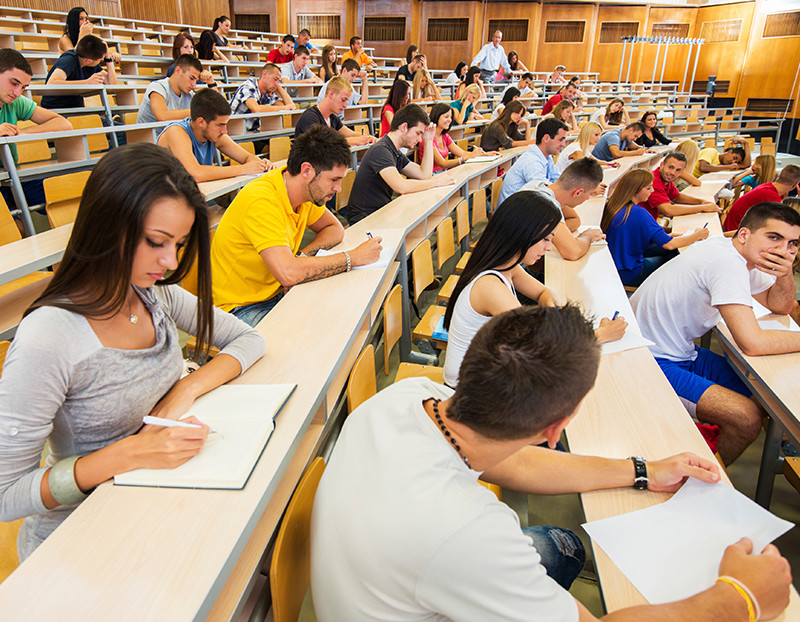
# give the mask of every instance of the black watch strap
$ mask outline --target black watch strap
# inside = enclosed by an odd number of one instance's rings
[[[646,463],[645,458],[633,456],[629,458],[633,463],[635,471],[635,478],[633,487],[639,490],[644,490],[648,489],[649,480],[647,474]]]
[[[113,58],[111,57],[108,57],[104,58],[104,60],[105,63],[109,63],[113,61]]]

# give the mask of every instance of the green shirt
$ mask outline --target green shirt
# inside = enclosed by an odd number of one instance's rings
[[[20,96],[14,100],[11,104],[0,104],[0,124],[4,123],[8,123],[16,125],[19,120],[29,120],[32,116],[37,106],[36,103],[24,96]],[[17,148],[13,143],[10,147],[15,165],[18,161]],[[0,163],[0,169],[2,169],[2,163]]]

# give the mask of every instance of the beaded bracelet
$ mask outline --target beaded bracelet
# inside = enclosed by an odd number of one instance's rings
[[[721,576],[717,578],[716,582],[725,582],[732,586],[742,597],[746,602],[748,613],[748,622],[755,622],[760,619],[761,613],[759,604],[752,593],[743,583],[731,576]]]
[[[79,488],[75,479],[74,470],[74,465],[81,456],[72,456],[58,462],[50,469],[48,479],[48,486],[51,494],[58,503],[63,506],[68,506],[75,505],[86,499],[88,495]]]
[[[344,271],[348,272],[350,271],[352,267],[351,260],[349,253],[347,251],[343,251],[344,254],[346,259],[346,270]]]

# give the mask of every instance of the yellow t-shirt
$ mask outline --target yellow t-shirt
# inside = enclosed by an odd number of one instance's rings
[[[364,52],[362,52],[356,59],[351,49],[342,54],[341,63],[350,58],[354,58],[361,67],[365,65],[373,64],[374,61]]]
[[[212,244],[211,257],[214,304],[227,312],[237,307],[267,300],[279,293],[281,285],[270,272],[259,253],[265,249],[277,246],[287,246],[294,255],[298,252],[304,232],[307,226],[317,221],[325,213],[325,207],[309,202],[301,204],[296,213],[291,207],[283,177],[286,166],[272,170],[245,185],[226,211],[220,222]]]
[[[703,174],[699,166],[700,160],[706,160],[710,165],[718,166],[721,164],[719,154],[713,146],[700,151],[698,158],[693,174],[695,177],[699,177]]]

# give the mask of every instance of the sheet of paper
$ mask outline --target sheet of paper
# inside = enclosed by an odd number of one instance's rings
[[[790,320],[789,326],[785,325],[777,320],[759,320],[758,322],[762,329],[767,330],[799,331],[800,329],[794,322]]]
[[[394,255],[395,250],[395,246],[387,243],[387,238],[382,235],[380,231],[372,231],[373,237],[382,237],[382,249],[378,260],[370,264],[359,266],[353,266],[352,269],[356,270],[374,268],[384,268],[390,264]],[[341,252],[341,250],[331,250],[321,249],[316,253],[316,257],[330,256]],[[347,251],[368,239],[364,235],[364,239],[357,242],[348,248]]]
[[[485,155],[483,156],[477,156],[469,160],[470,163],[491,162],[500,158],[500,155]]]
[[[596,544],[600,546],[633,584],[651,604],[659,604],[687,598],[712,586],[718,575],[718,569],[725,547],[747,536],[754,542],[754,551],[761,551],[768,544],[792,528],[793,524],[775,516],[725,483],[709,484],[690,479],[670,500],[650,508],[584,524],[584,528]]]

